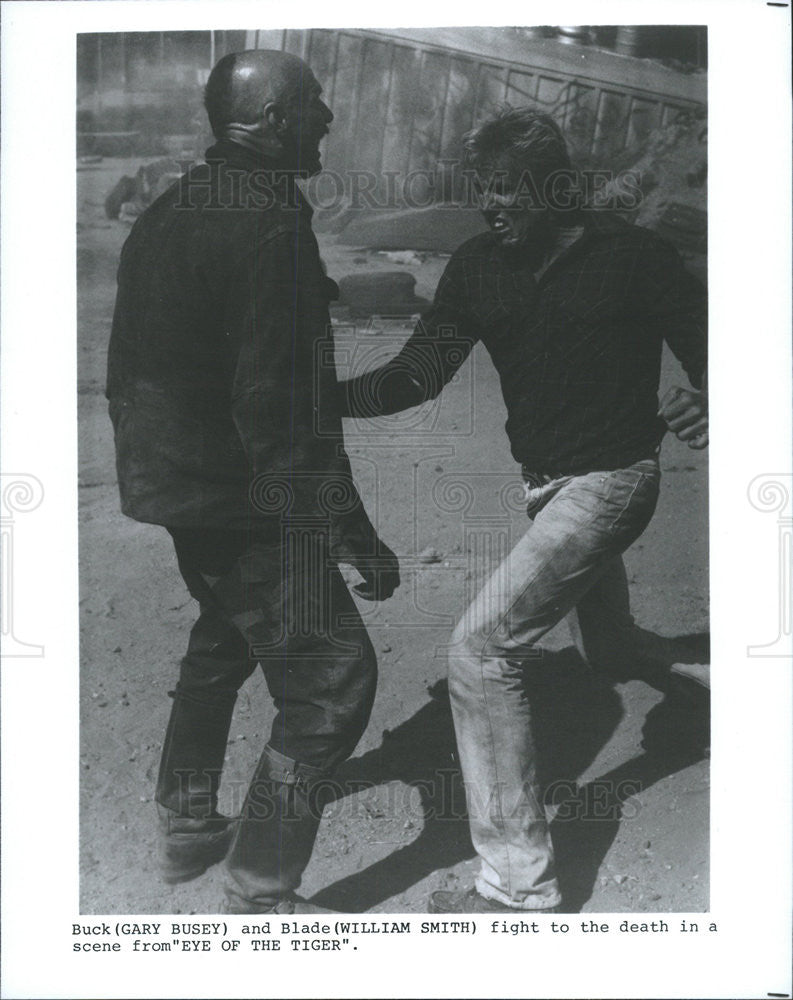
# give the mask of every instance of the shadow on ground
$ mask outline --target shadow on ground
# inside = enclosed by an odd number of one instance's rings
[[[577,782],[612,736],[624,713],[622,700],[609,681],[586,668],[573,647],[557,652],[547,652],[527,669],[526,690],[532,710],[541,783],[546,790],[545,801],[557,810],[551,828],[566,911],[578,912],[592,894],[598,872],[622,822],[636,813],[636,796],[656,782],[703,757],[708,725],[708,704],[680,702],[668,696],[647,714],[643,753],[582,786]],[[429,688],[430,700],[411,718],[385,735],[380,747],[343,765],[337,775],[342,797],[385,782],[400,781],[419,790],[423,820],[423,831],[414,841],[368,867],[329,885],[311,898],[314,903],[343,912],[364,912],[405,890],[439,869],[446,869],[475,855],[468,831],[463,784],[459,770],[446,681],[441,681]],[[708,636],[679,636],[681,647],[693,661],[703,662]]]

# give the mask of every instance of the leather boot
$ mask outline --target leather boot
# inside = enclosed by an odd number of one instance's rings
[[[192,880],[225,857],[233,836],[233,821],[217,813],[218,789],[236,694],[214,695],[211,701],[181,693],[177,685],[160,766],[156,795],[160,825],[159,848],[160,875],[167,884],[174,884]]]
[[[166,883],[175,884],[189,881],[196,878],[225,857],[233,837],[234,821],[218,814],[202,819],[195,819],[179,816],[158,804],[157,808],[160,826],[159,863],[161,876]]]
[[[311,855],[322,812],[322,789],[317,783],[324,773],[316,768],[298,763],[278,753],[268,746],[262,756],[248,793],[227,860],[227,913],[302,912],[287,908],[300,900],[293,896]]]
[[[450,913],[506,913],[519,914],[523,916],[537,914],[553,914],[565,912],[560,904],[549,907],[530,910],[518,909],[482,896],[474,887],[466,891],[448,891],[440,890],[432,893],[428,903],[428,912],[433,914]]]
[[[273,905],[254,910],[249,903],[242,904],[239,900],[226,899],[220,904],[219,912],[231,914],[238,913],[242,914],[261,913],[281,914],[285,915],[294,914],[327,914],[339,912],[334,910],[327,909],[311,903],[299,896],[293,894],[282,898]]]
[[[156,794],[157,802],[177,815],[197,819],[206,819],[216,814],[218,788],[223,767],[236,693],[226,692],[211,692],[209,696],[184,694],[177,685],[161,758]]]
[[[256,662],[250,657],[247,643],[236,629],[213,608],[202,605],[202,612],[191,631],[187,652],[182,661],[164,744],[157,786],[156,801],[180,816],[196,819],[207,818],[216,814],[217,792],[223,767],[232,715],[239,689],[255,668]]]

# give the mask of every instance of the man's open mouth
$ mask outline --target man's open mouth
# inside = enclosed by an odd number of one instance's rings
[[[497,218],[490,223],[491,230],[503,245],[511,245],[517,243],[519,238],[512,225],[506,220],[502,218]]]

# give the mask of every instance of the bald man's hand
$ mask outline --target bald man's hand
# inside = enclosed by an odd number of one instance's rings
[[[705,393],[684,389],[680,387],[671,387],[660,402],[659,414],[673,433],[690,448],[697,450],[705,449],[709,442],[709,428],[707,398]]]
[[[363,581],[352,588],[357,595],[369,601],[382,601],[388,599],[400,584],[400,577],[398,559],[394,554],[384,543],[380,542],[380,550],[377,556],[369,560],[358,559],[354,564],[355,568],[363,577]]]

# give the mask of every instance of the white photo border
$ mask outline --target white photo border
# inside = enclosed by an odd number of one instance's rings
[[[791,179],[790,8],[749,1],[600,2],[596,10],[599,23],[706,24],[709,30],[709,265],[711,308],[711,565],[713,704],[711,913],[700,920],[718,924],[718,932],[685,939],[543,938],[541,948],[515,937],[512,961],[504,967],[503,948],[484,937],[381,938],[353,955],[307,955],[281,962],[253,954],[183,957],[79,955],[70,952],[71,923],[78,922],[78,610],[74,123],[77,32],[241,28],[555,23],[591,19],[594,8],[581,2],[506,2],[492,9],[403,2],[392,8],[347,4],[339,10],[310,3],[285,8],[262,2],[153,0],[2,4],[2,469],[25,478],[32,498],[41,484],[42,500],[14,534],[13,593],[17,633],[45,655],[4,659],[2,682],[2,835],[3,997],[464,996],[491,997],[761,997],[791,994],[791,657],[748,654],[778,634],[785,597],[783,514],[750,499],[750,484],[765,476],[791,487]]]

